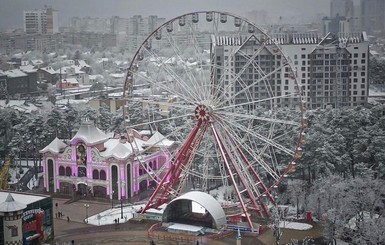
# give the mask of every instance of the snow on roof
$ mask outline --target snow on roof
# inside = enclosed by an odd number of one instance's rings
[[[21,66],[19,68],[21,71],[29,73],[36,72],[38,69],[35,68],[35,66],[28,64],[29,65]]]
[[[91,67],[91,66],[87,64],[84,60],[78,60],[78,63],[80,67]]]
[[[2,203],[1,200],[1,195],[0,198],[0,212],[13,212],[22,210],[26,208],[26,205],[17,201],[15,201],[10,192],[8,194],[4,201]]]
[[[125,75],[125,73],[113,73],[109,75],[113,78],[123,78]]]
[[[31,60],[31,62],[34,66],[43,64],[44,63],[43,60],[37,59],[35,60]]]
[[[94,75],[89,75],[89,79],[92,80],[101,79],[105,78],[103,77],[105,76],[98,74]]]
[[[110,60],[107,58],[98,58],[97,61],[99,63],[106,62]]]
[[[30,113],[34,111],[37,111],[38,109],[34,104],[26,102],[25,100],[11,100],[7,102],[6,100],[0,100],[0,108],[12,108],[25,113]]]
[[[56,137],[50,144],[43,149],[38,152],[43,153],[49,152],[53,153],[57,153],[56,154],[62,151],[67,145],[62,141]]]
[[[24,77],[28,75],[22,71],[18,69],[12,69],[14,70],[9,70],[4,72],[6,76],[7,75],[9,78]]]
[[[39,69],[42,70],[52,75],[57,73],[56,72],[50,65],[49,67],[44,67]]]
[[[67,79],[63,79],[62,78],[61,83],[72,84],[77,84],[79,83],[77,79],[75,78],[65,78]]]
[[[13,192],[11,193],[14,200],[15,201],[22,204],[22,205],[26,205],[42,200],[46,198],[49,198],[49,196],[32,194],[22,193],[15,193]],[[9,192],[1,191],[0,192],[0,203],[1,203],[5,202],[8,196]]]
[[[157,131],[150,137],[150,139],[146,141],[144,145],[149,146],[163,146],[168,147],[175,143],[175,141],[168,140],[167,138]]]
[[[105,145],[106,150],[100,153],[101,156],[105,158],[113,157],[120,160],[123,160],[130,156],[133,152],[132,148],[136,149],[139,151],[143,150],[142,146],[144,142],[145,141],[139,140],[141,139],[134,138],[134,141],[131,145],[129,142],[123,143],[120,142],[120,139],[109,139],[109,140],[105,142],[104,147]]]
[[[165,210],[164,215],[168,215],[166,214],[173,211],[169,210],[172,205],[169,205],[172,203],[179,200],[188,200],[193,201],[197,203],[206,209],[211,215],[212,216],[217,228],[218,228],[226,224],[226,216],[224,211],[219,202],[212,196],[211,195],[204,192],[196,191],[193,191],[186,193],[176,198],[170,202]]]
[[[70,66],[68,66],[62,67],[57,70],[56,71],[57,74],[84,74],[85,72],[80,70],[82,67],[74,65]]]
[[[84,121],[80,127],[78,131],[71,141],[72,142],[77,139],[84,141],[84,143],[92,145],[97,144],[104,142],[108,140],[108,136],[98,128],[94,125],[93,121]]]

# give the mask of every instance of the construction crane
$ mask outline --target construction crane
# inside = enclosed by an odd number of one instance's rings
[[[0,190],[9,189],[8,182],[8,172],[10,167],[11,161],[10,157],[8,155],[5,159],[5,162],[2,168],[1,167],[0,176]]]

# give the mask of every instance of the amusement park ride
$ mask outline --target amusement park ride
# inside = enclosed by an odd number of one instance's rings
[[[124,116],[128,133],[134,128],[149,129],[161,131],[167,139],[171,139],[179,143],[177,149],[163,151],[170,163],[164,171],[154,171],[148,166],[142,166],[158,185],[141,213],[151,208],[156,208],[182,194],[189,182],[198,183],[204,192],[219,186],[229,187],[231,191],[224,194],[223,208],[238,209],[238,216],[242,216],[249,227],[253,229],[253,217],[270,219],[269,206],[276,206],[275,193],[277,187],[295,168],[296,161],[302,156],[302,148],[307,125],[306,114],[306,102],[295,72],[289,59],[274,39],[270,38],[266,32],[254,24],[243,18],[229,13],[213,11],[203,11],[186,14],[172,19],[159,27],[146,38],[135,54],[130,64],[125,82],[124,95],[128,102],[134,99],[143,103],[148,116],[143,124],[131,125],[129,104],[125,105]],[[148,96],[136,97],[132,87],[141,84],[148,84],[151,92]],[[144,155],[149,154],[151,146],[137,153],[136,160],[140,162]],[[161,117],[155,107],[161,106],[169,113],[168,117]],[[229,221],[232,215],[227,212]]]

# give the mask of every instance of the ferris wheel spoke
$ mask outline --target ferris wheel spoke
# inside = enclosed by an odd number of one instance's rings
[[[281,145],[266,137],[262,135],[252,131],[248,128],[247,128],[240,124],[236,124],[228,120],[225,120],[227,118],[223,118],[225,122],[243,131],[243,132],[248,134],[270,145],[290,155],[294,154],[294,152]]]
[[[175,119],[186,118],[191,116],[191,114],[187,114],[185,115],[184,115],[173,117],[168,118],[164,119],[156,120],[149,122],[141,123],[133,125],[130,126],[133,128],[134,128],[147,125],[154,123],[167,122]]]
[[[198,42],[196,34],[197,34],[193,25],[191,24],[190,23],[189,28],[190,28],[191,38],[193,45],[192,44],[197,60],[197,61],[199,65],[199,70],[197,71],[198,75],[198,81],[194,79],[198,87],[199,86],[200,86],[204,89],[200,89],[200,93],[202,93],[202,96],[203,100],[208,100],[210,95],[210,84],[208,84],[208,80],[207,77],[203,77],[205,76],[204,72],[207,68],[203,65],[205,63],[202,59],[204,52],[202,48],[198,46],[199,42]]]
[[[199,101],[198,95],[193,93],[193,92],[189,87],[186,83],[185,85],[184,79],[177,74],[176,73],[169,64],[168,66],[167,60],[164,60],[159,66],[159,67],[158,71],[156,75],[159,76],[163,68],[164,72],[174,80],[188,96],[195,101]],[[145,49],[150,55],[150,56],[154,57],[158,60],[162,60],[162,57],[161,57],[149,49]],[[175,88],[176,92],[178,88]]]
[[[158,82],[140,73],[136,73],[136,75],[149,83],[153,86],[159,87],[160,88],[164,90],[173,95],[177,95],[180,99],[182,99],[191,104],[196,104],[196,102],[190,98],[185,98],[187,97],[183,94],[175,90],[172,90],[171,87],[173,86],[167,86],[167,84],[162,82]]]
[[[253,53],[252,57],[248,58],[246,63],[240,70],[237,74],[235,74],[234,78],[232,78],[227,86],[225,86],[225,91],[226,91],[233,87],[240,78],[241,76],[246,70],[254,61],[254,60],[259,54],[266,46],[266,42],[263,42],[261,46]],[[240,46],[238,49],[234,49],[234,54],[240,52]],[[218,97],[222,97],[217,94],[215,94],[215,98]],[[223,84],[224,78],[224,77],[221,78]]]
[[[239,138],[237,134],[233,134],[231,129],[229,129],[227,125],[226,127],[224,124],[220,123],[221,127],[224,128],[233,139],[236,144],[237,145],[243,149],[248,155],[252,157],[253,161],[257,162],[270,176],[277,180],[279,179],[279,175],[271,168],[269,164],[266,163],[260,155],[255,153],[256,151],[257,150],[253,149],[241,139]]]
[[[269,98],[259,99],[261,100],[250,101],[243,103],[236,104],[227,106],[225,106],[219,109],[226,109],[240,107],[250,105],[256,104],[267,101],[273,101],[274,99],[283,98],[295,97],[299,94],[295,93],[289,93],[284,95],[278,96],[277,96]]]
[[[195,105],[185,104],[178,102],[169,102],[159,101],[149,100],[146,98],[136,98],[136,100],[134,100],[142,103],[145,104],[157,105],[167,107],[172,109],[174,108],[190,110],[192,112],[196,107]]]
[[[291,125],[298,125],[298,123],[293,121],[281,120],[275,118],[271,118],[261,117],[255,116],[251,114],[244,114],[232,112],[221,111],[217,113],[219,113],[224,115],[229,116],[233,118],[242,118],[254,120],[263,121],[274,123],[277,123]]]
[[[194,76],[191,71],[190,72],[188,68],[186,68],[186,64],[183,64],[182,66],[185,73],[189,79],[190,83],[190,84],[185,83],[183,80],[180,81],[183,86],[183,88],[190,92],[188,93],[194,94],[194,98],[195,97],[197,102],[202,101],[202,94],[200,90],[199,91],[200,86],[198,85],[196,80]],[[174,52],[174,53],[179,60],[184,62],[184,59],[179,55],[181,55],[181,51],[178,47],[176,40],[168,33],[167,32],[167,37],[168,41]]]
[[[227,101],[234,99],[238,96],[247,91],[251,88],[255,86],[262,81],[266,83],[265,79],[271,76],[277,72],[279,71],[286,66],[288,66],[285,64],[283,65],[282,65],[276,69],[267,74],[266,74],[262,77],[256,80],[252,83],[246,86],[236,93],[232,95],[232,96],[228,98],[220,104],[217,106],[220,106],[226,102]],[[273,96],[272,98],[274,98]]]

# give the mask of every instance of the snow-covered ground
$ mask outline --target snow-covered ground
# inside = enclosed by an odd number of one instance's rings
[[[124,206],[123,207],[123,219],[120,217],[122,217],[121,210],[120,206],[115,206],[112,210],[111,208],[104,211],[98,214],[92,216],[88,218],[88,224],[99,226],[113,224],[115,223],[114,219],[119,219],[119,223],[124,223],[128,221],[129,219],[133,218],[133,213],[135,213],[145,206],[145,204],[138,204],[140,205]]]
[[[281,228],[291,229],[296,230],[308,230],[312,228],[313,226],[309,224],[296,222],[286,221],[280,221],[279,226]]]

